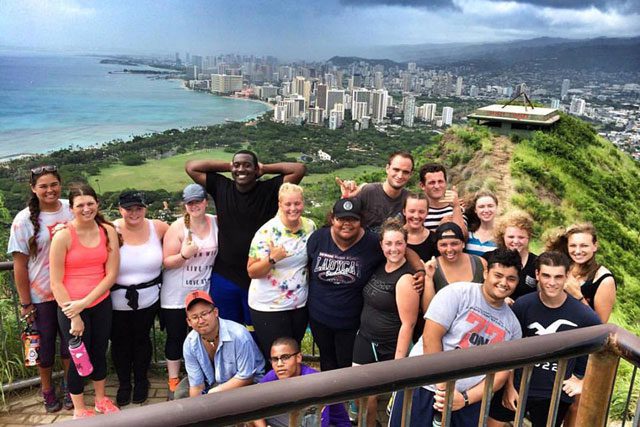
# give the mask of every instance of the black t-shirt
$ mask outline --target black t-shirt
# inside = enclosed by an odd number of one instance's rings
[[[234,181],[218,173],[207,173],[206,184],[206,190],[213,198],[218,219],[219,230],[218,235],[219,251],[214,264],[213,271],[218,273],[245,289],[249,289],[250,279],[247,272],[248,255],[250,244],[257,230],[265,223],[276,215],[278,208],[278,192],[284,178],[281,174],[265,181],[259,180],[251,190],[245,193],[238,191]]]
[[[439,256],[439,253],[437,249],[437,244],[434,232],[430,232],[427,238],[423,242],[419,244],[415,244],[407,243],[407,247],[411,249],[417,253],[421,260],[425,262],[430,260],[433,257]]]
[[[540,299],[539,292],[524,295],[513,304],[512,309],[521,324],[523,338],[548,334],[596,325],[601,323],[594,311],[571,296],[567,296],[564,304],[557,308],[550,308],[544,305]],[[534,364],[529,390],[529,397],[550,399],[557,368],[557,361]],[[584,374],[587,356],[576,359],[571,359],[568,363],[565,379],[570,377],[575,371],[580,374]],[[519,389],[521,370],[516,370],[514,381],[515,387]],[[561,398],[564,402],[571,402],[573,399],[563,392]]]
[[[336,329],[350,329],[358,327],[363,304],[362,290],[376,268],[384,259],[376,233],[366,231],[363,237],[355,244],[344,252],[336,245],[331,236],[330,227],[324,227],[312,233],[307,242],[307,251],[309,258],[309,293],[307,303],[310,317],[323,325]]]
[[[516,288],[510,298],[515,300],[524,295],[537,291],[537,282],[535,273],[537,256],[530,252],[527,261],[527,262],[519,274],[519,282]],[[494,251],[484,253],[482,257],[489,261]]]
[[[394,218],[402,219],[402,210],[404,202],[409,193],[406,189],[403,188],[400,195],[394,199],[390,197],[385,193],[382,183],[371,183],[365,185],[356,197],[361,201],[364,215],[362,226],[367,229],[378,232],[382,223],[388,218],[394,217]]]
[[[415,273],[407,261],[399,268],[389,273],[385,269],[386,262],[382,262],[375,271],[363,289],[364,304],[361,316],[360,329],[362,336],[373,342],[382,343],[397,343],[398,335],[401,326],[401,322],[396,301],[396,284],[401,277],[406,274],[411,274]]]

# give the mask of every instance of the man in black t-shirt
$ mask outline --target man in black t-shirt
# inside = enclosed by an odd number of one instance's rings
[[[537,258],[536,276],[538,281],[539,292],[523,295],[513,304],[512,309],[521,324],[523,338],[550,334],[600,324],[600,320],[593,310],[567,294],[564,290],[570,264],[569,260],[564,254],[557,252],[545,252]],[[531,377],[526,405],[527,412],[533,427],[545,427],[557,368],[557,360],[535,364]],[[516,370],[509,378],[503,389],[496,392],[491,403],[488,427],[498,427],[514,419],[522,370]],[[560,426],[574,396],[581,394],[583,376],[586,369],[587,356],[583,356],[568,362],[562,393],[555,425]]]
[[[230,163],[217,160],[193,160],[187,162],[185,168],[188,175],[197,183],[204,186],[215,202],[219,231],[218,239],[219,249],[211,278],[210,293],[219,309],[220,317],[246,325],[249,330],[253,331],[248,305],[248,291],[250,280],[247,271],[248,254],[251,241],[257,230],[277,213],[279,188],[283,182],[298,184],[302,179],[306,170],[304,164],[289,162],[264,165],[258,162],[256,154],[247,150],[241,150],[236,153]],[[277,174],[268,180],[258,180],[264,174]],[[232,179],[225,177],[222,172],[230,172]]]

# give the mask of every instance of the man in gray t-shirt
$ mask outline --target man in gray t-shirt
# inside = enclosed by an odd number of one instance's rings
[[[405,187],[410,179],[412,174],[414,165],[413,158],[410,153],[398,151],[391,154],[385,169],[387,178],[381,183],[365,183],[358,186],[352,181],[336,179],[341,189],[342,198],[355,197],[360,200],[364,214],[362,221],[362,227],[377,232],[380,226],[387,218],[401,216],[404,202],[409,192]]]
[[[489,261],[484,283],[480,284],[467,282],[452,283],[435,295],[425,315],[426,322],[422,338],[416,343],[409,356],[415,356],[468,348],[521,338],[521,329],[516,317],[504,301],[514,290],[517,285],[521,262],[517,252],[497,249]],[[484,386],[484,375],[457,380],[453,400],[452,426],[477,425]],[[422,425],[431,425],[433,418],[438,416],[444,407],[445,395],[445,383],[422,387],[414,391],[412,402],[411,424]],[[397,392],[391,416],[390,426],[400,426],[403,392]],[[495,374],[494,389],[502,387],[508,375],[508,371]]]

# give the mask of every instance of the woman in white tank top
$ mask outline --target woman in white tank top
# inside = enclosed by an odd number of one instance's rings
[[[122,218],[115,222],[116,229],[122,237],[124,243],[120,248],[120,266],[116,283],[111,289],[113,313],[111,354],[119,382],[116,399],[119,406],[124,406],[131,402],[141,403],[147,400],[149,388],[147,376],[152,354],[152,344],[150,338],[150,331],[159,308],[159,293],[163,258],[161,241],[168,228],[167,224],[159,220],[149,220],[145,218],[147,206],[143,194],[137,191],[125,191],[119,195],[119,208]],[[132,397],[131,375],[132,371],[134,384]]]
[[[182,347],[188,331],[184,301],[188,293],[195,290],[209,291],[210,276],[218,250],[217,221],[215,216],[206,214],[207,196],[203,187],[197,184],[190,184],[183,190],[183,200],[186,214],[177,220],[170,226],[165,238],[163,248],[164,263],[163,284],[161,291],[161,325],[166,328],[167,336],[165,346],[165,353],[167,360],[169,400],[173,399],[173,393],[179,381],[180,361],[182,357]]]

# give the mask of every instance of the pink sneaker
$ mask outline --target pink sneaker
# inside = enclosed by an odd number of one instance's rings
[[[119,408],[116,406],[114,404],[108,397],[105,397],[101,400],[95,402],[95,410],[97,413],[108,414],[120,412]]]
[[[80,419],[92,417],[96,415],[94,411],[90,409],[85,409],[83,410],[74,410],[73,420],[74,419]]]

